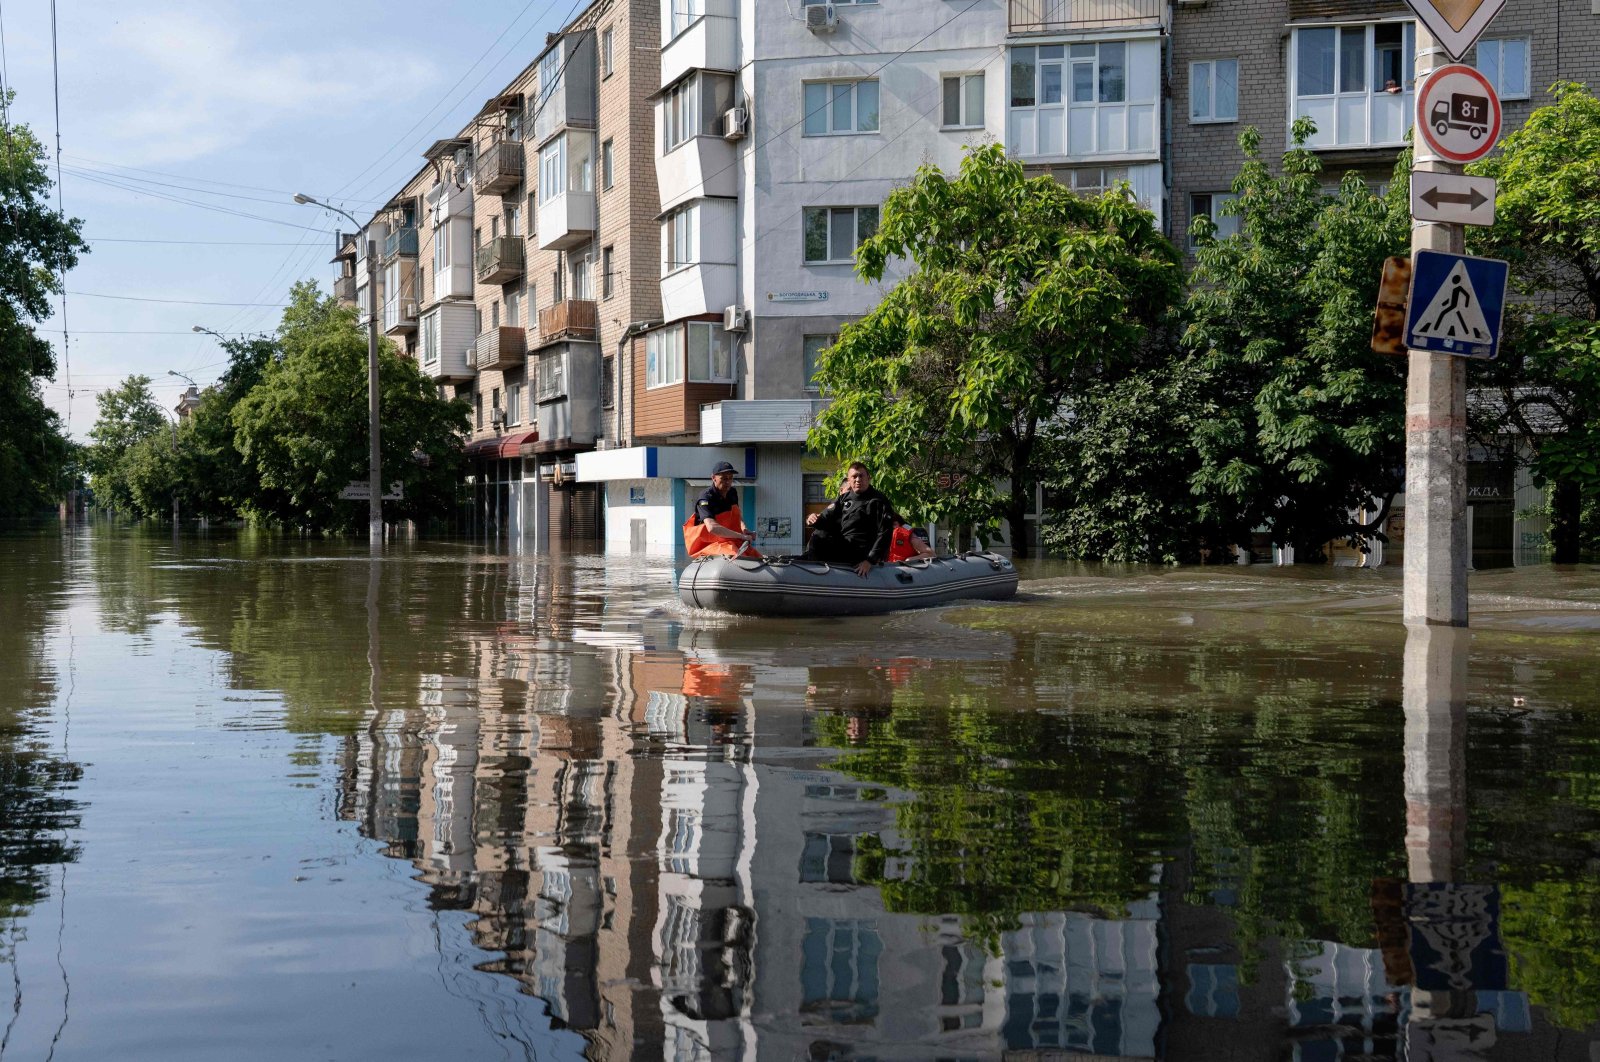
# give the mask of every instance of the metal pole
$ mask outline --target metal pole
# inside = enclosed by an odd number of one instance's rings
[[[368,329],[369,469],[369,550],[376,551],[382,550],[384,538],[384,525],[382,509],[382,486],[379,415],[380,411],[377,299],[376,242],[368,237],[366,241],[367,257],[369,318]]]
[[[172,516],[175,535],[177,532],[180,515],[180,509],[178,489],[175,483],[172,498]],[[172,452],[174,459],[174,470],[176,473],[177,440],[178,428],[176,419],[172,423]]]
[[[1466,495],[1466,359],[1446,354],[1410,350],[1406,406],[1406,547],[1404,552],[1403,613],[1405,623],[1468,626],[1467,566],[1469,552]],[[1412,249],[1463,253],[1464,231],[1461,225],[1413,220]],[[1420,97],[1427,76],[1449,61],[1435,37],[1419,22],[1416,34],[1415,91]],[[1459,174],[1464,170],[1432,154],[1422,136],[1415,136],[1414,170]]]

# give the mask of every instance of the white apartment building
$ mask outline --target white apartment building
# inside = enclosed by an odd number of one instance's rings
[[[630,410],[606,448],[577,456],[578,480],[603,483],[607,548],[672,550],[681,539],[679,529],[715,461],[729,460],[744,471],[742,510],[764,552],[801,550],[804,516],[825,503],[823,482],[836,463],[807,454],[804,439],[823,401],[812,383],[816,358],[845,324],[869,313],[901,273],[867,285],[854,274],[854,249],[876,229],[883,200],[925,163],[955,171],[967,146],[999,141],[1033,169],[1090,192],[1124,179],[1157,214],[1164,212],[1162,85],[1169,12],[1166,0],[904,0],[764,3],[747,0],[662,0],[660,88],[656,98],[656,173],[660,196],[662,321],[639,334],[618,390]]]

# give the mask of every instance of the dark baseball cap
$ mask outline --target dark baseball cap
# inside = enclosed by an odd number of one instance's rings
[[[737,471],[734,465],[727,461],[720,461],[714,467],[711,474],[714,476],[725,473],[733,473],[737,476]]]

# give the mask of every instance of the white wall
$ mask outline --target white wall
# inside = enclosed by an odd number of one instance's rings
[[[647,551],[651,553],[671,553],[681,539],[681,529],[675,515],[672,496],[673,481],[669,479],[612,480],[604,484],[605,538],[608,549],[624,552],[631,550],[633,521],[645,520]],[[633,490],[644,490],[644,504],[634,504],[631,500]]]

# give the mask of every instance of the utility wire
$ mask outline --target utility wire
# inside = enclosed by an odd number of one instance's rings
[[[453,85],[448,88],[438,102],[431,107],[388,148],[381,153],[366,167],[333,193],[333,197],[338,197],[345,189],[349,188],[386,160],[394,151],[403,147],[412,135],[425,124],[477,67],[499,44],[538,0],[530,0],[505,28]],[[550,0],[541,16],[553,9],[557,0]],[[460,103],[458,99],[447,105],[452,108]],[[520,43],[527,35],[526,31],[515,43]]]
[[[251,220],[255,220],[303,231],[323,232],[324,230],[251,213],[223,205],[194,200],[170,193],[147,188],[131,187],[120,183],[116,178],[101,176],[92,176],[81,174],[75,174],[76,179],[87,181],[137,195],[144,195],[179,204]]]
[[[175,181],[214,185],[221,187],[271,193],[280,196],[291,196],[294,192],[284,189],[223,181],[195,176],[148,169],[102,160],[95,159],[73,153],[66,153],[81,166],[88,163],[88,168],[101,167],[110,167],[99,171],[118,176],[127,176],[113,172],[121,170],[161,177],[171,178]],[[204,189],[192,189],[199,192]],[[374,201],[373,205],[381,205]],[[280,202],[275,199],[271,202]]]
[[[57,210],[61,225],[67,225],[67,219],[64,211],[61,160],[61,131],[57,18],[56,0],[51,0],[50,8],[53,84],[57,175],[56,186]],[[67,293],[65,287],[65,261],[66,251],[64,246],[57,262],[60,287],[63,374],[68,387],[66,408],[65,425],[68,435],[72,431],[70,344]]]
[[[172,304],[222,306],[237,307],[241,306],[264,307],[275,307],[282,308],[288,304],[282,303],[243,302],[176,299],[145,297],[80,291],[69,292],[77,296],[127,301]]]

